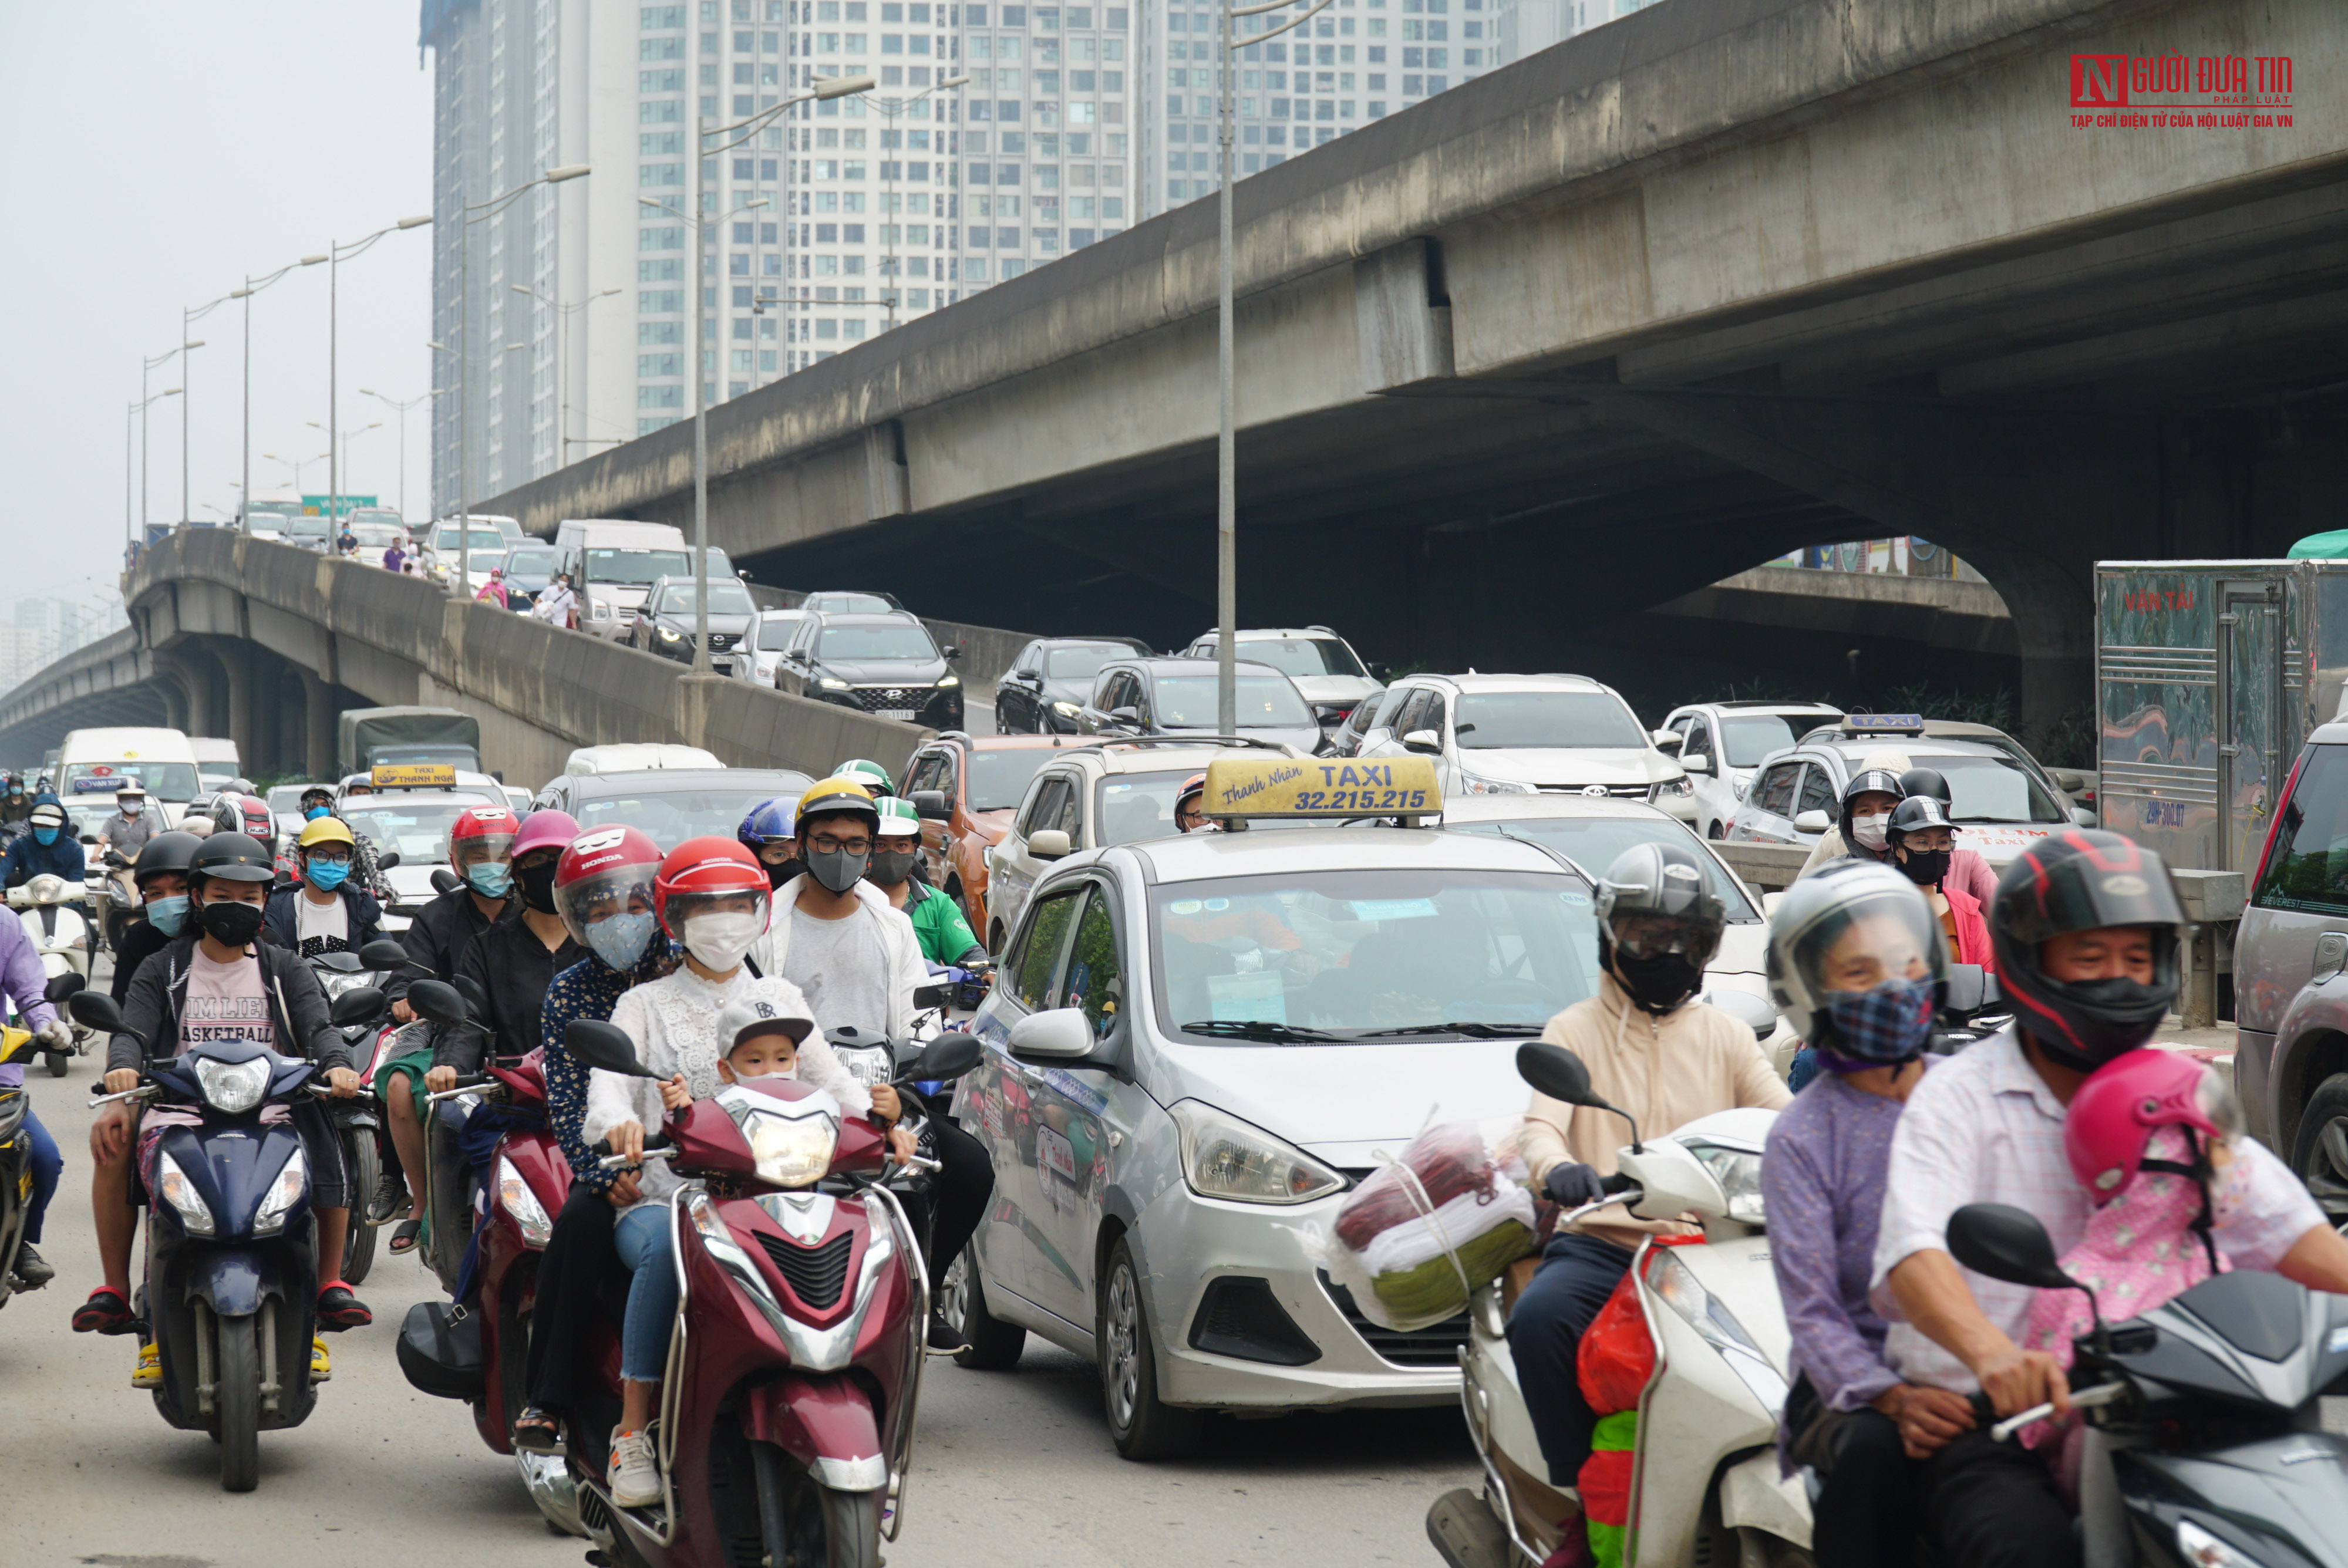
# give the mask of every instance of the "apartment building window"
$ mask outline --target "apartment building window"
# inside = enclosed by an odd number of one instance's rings
[[[685,25],[684,16],[685,8],[681,4],[640,7],[640,30],[650,31],[682,28]]]
[[[642,384],[637,388],[638,408],[679,408],[684,405],[682,384]]]

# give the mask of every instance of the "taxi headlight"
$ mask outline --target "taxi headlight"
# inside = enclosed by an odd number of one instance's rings
[[[1765,1409],[1774,1413],[1782,1409],[1787,1391],[1787,1382],[1725,1304],[1711,1295],[1681,1260],[1665,1249],[1653,1250],[1645,1282],[1667,1306],[1720,1354]]]
[[[264,1097],[271,1076],[271,1062],[265,1057],[232,1063],[201,1057],[194,1064],[195,1074],[206,1103],[224,1114],[240,1114],[252,1109]]]
[[[541,1248],[547,1245],[551,1234],[552,1223],[525,1179],[508,1157],[501,1155],[499,1161],[499,1190],[500,1202],[505,1210],[518,1224],[527,1245]]]
[[[281,1231],[294,1204],[304,1195],[307,1188],[306,1158],[298,1145],[290,1154],[269,1190],[255,1215],[252,1233],[257,1236],[274,1235]]]
[[[158,1157],[156,1185],[161,1195],[177,1213],[184,1230],[191,1235],[211,1236],[215,1234],[215,1223],[210,1209],[191,1181],[167,1153]]]
[[[1179,1129],[1185,1177],[1191,1188],[1203,1196],[1250,1203],[1286,1205],[1309,1202],[1344,1188],[1343,1176],[1270,1133],[1198,1102],[1183,1100],[1170,1110]]]
[[[829,1171],[837,1142],[838,1125],[829,1115],[815,1115],[794,1118],[756,1113],[747,1117],[743,1130],[749,1145],[759,1179],[787,1188],[810,1185]]]
[[[1527,794],[1537,793],[1534,785],[1518,782],[1488,778],[1460,770],[1457,774],[1459,792],[1468,794]]]

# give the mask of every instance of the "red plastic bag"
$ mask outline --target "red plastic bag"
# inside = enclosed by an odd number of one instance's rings
[[[1581,1388],[1593,1412],[1601,1417],[1635,1409],[1655,1369],[1655,1351],[1637,1296],[1637,1281],[1627,1270],[1579,1341],[1577,1368]]]
[[[1492,1155],[1478,1128],[1471,1123],[1449,1123],[1427,1129],[1404,1151],[1403,1159],[1425,1187],[1429,1211],[1470,1191],[1490,1194],[1496,1176]],[[1347,1196],[1334,1221],[1335,1235],[1347,1247],[1359,1252],[1380,1232],[1419,1216],[1422,1212],[1395,1167],[1382,1166]]]

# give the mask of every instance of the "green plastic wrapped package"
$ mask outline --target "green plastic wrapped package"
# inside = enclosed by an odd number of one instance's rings
[[[1464,1269],[1468,1286],[1480,1286],[1498,1277],[1512,1262],[1532,1250],[1535,1237],[1532,1229],[1512,1217],[1459,1244],[1457,1266],[1447,1252],[1406,1269],[1380,1273],[1372,1278],[1373,1292],[1396,1323],[1440,1321],[1466,1309],[1468,1298],[1460,1276]]]

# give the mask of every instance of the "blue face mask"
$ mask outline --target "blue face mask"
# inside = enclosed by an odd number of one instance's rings
[[[598,958],[613,969],[625,973],[633,970],[642,960],[655,935],[656,917],[650,912],[616,914],[586,927],[586,944]]]
[[[60,828],[43,826],[33,829],[34,837],[40,845],[46,846],[56,844],[60,835]]]
[[[1819,1045],[1821,1059],[1837,1071],[1849,1071],[1904,1062],[1920,1055],[1931,1040],[1935,982],[1928,979],[1892,979],[1865,992],[1830,992],[1824,999],[1837,1038],[1831,1046]]]
[[[190,907],[190,899],[185,894],[149,898],[145,905],[146,917],[156,929],[166,937],[177,938],[185,924]]]
[[[327,805],[320,804],[306,809],[304,814],[306,820],[315,820],[326,816],[329,813]]]
[[[473,890],[484,897],[500,899],[508,896],[511,888],[512,879],[510,864],[502,862],[482,862],[474,864],[467,869],[467,878]]]
[[[347,861],[322,861],[313,859],[306,866],[306,876],[311,884],[321,890],[332,891],[342,886],[349,873],[350,866]]]

